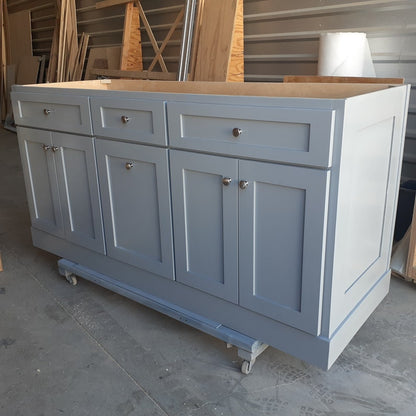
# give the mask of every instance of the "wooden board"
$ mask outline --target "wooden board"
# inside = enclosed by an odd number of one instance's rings
[[[91,73],[91,69],[110,69],[119,70],[120,66],[121,46],[115,46],[117,47],[97,48],[91,48],[89,54],[86,70],[85,77],[86,80],[94,79],[97,77]]]
[[[10,64],[19,64],[19,61],[22,56],[33,56],[32,44],[30,11],[25,10],[17,13],[9,14],[9,33],[10,51],[11,57]]]
[[[411,226],[408,231],[409,235],[409,245],[406,265],[405,266],[405,273],[404,278],[407,280],[413,280],[416,284],[416,202],[414,206]]]
[[[93,75],[110,77],[121,78],[125,78],[145,80],[170,80],[172,81],[177,79],[177,74],[172,72],[135,71],[129,70],[100,69],[94,69],[94,68],[90,70],[90,74]]]
[[[349,83],[339,84],[330,83],[326,84],[312,83],[275,83],[253,82],[236,83],[228,82],[188,82],[172,81],[166,82],[162,81],[140,80],[129,80],[108,79],[79,82],[66,83],[44,84],[38,84],[35,88],[69,88],[92,89],[123,91],[138,91],[172,93],[206,94],[240,96],[288,97],[323,98],[346,98],[383,90],[390,88],[390,84],[353,84]]]
[[[369,83],[392,84],[403,84],[405,79],[401,78],[388,78],[366,77],[350,77],[342,76],[344,77],[336,76],[293,76],[289,75],[284,77],[284,82],[298,82],[305,83],[309,82],[314,83]]]
[[[198,43],[194,77],[194,81],[227,81],[229,73],[230,67],[235,75],[240,74],[241,70],[241,64],[231,65],[232,51],[241,63],[240,49],[243,43],[242,37],[242,1],[238,0],[231,0],[227,1],[219,0],[211,0],[205,2],[202,14],[201,24]],[[241,20],[236,24],[237,19]]]
[[[125,9],[124,27],[121,54],[121,59],[120,70],[131,70],[142,71],[143,69],[141,39],[140,24],[139,9],[132,2],[126,4]]]
[[[36,84],[37,82],[40,63],[41,58],[37,56],[22,56],[20,59],[19,64],[17,68],[16,83],[20,85],[31,84]]]
[[[12,65],[7,65],[6,78],[6,92],[5,96],[6,102],[6,114],[11,116],[12,112],[12,107],[10,94],[12,85],[16,84],[16,65],[14,64]]]
[[[243,0],[238,0],[236,16],[232,40],[231,56],[228,68],[227,78],[226,81],[233,82],[244,82],[244,23],[243,25],[244,17]]]

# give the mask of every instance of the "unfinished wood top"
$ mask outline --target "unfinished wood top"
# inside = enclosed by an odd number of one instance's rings
[[[332,83],[260,83],[255,82],[251,83],[203,82],[156,81],[146,80],[108,80],[101,80],[40,84],[31,85],[32,87],[45,88],[65,88],[99,90],[157,92],[170,93],[207,94],[220,95],[247,96],[282,97],[320,98],[341,99],[373,92],[389,88],[392,85],[386,84],[360,84],[342,83],[338,84]]]

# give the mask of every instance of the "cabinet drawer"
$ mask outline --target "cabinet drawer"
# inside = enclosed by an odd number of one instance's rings
[[[328,110],[294,109],[274,107],[259,107],[220,105],[193,103],[171,102],[168,106],[169,139],[171,145],[178,148],[189,149],[260,159],[323,167],[330,167],[332,158],[332,144],[334,111]]]
[[[117,138],[130,141],[162,145],[167,145],[166,130],[166,121],[164,105],[163,101],[140,100],[126,99],[112,99],[97,97],[93,97],[91,101],[93,125],[95,135],[106,137]]]
[[[49,94],[35,94],[14,92],[12,94],[14,115],[16,124],[22,126],[34,127],[52,130],[91,135],[92,133],[88,97],[84,96],[61,95],[57,96]]]

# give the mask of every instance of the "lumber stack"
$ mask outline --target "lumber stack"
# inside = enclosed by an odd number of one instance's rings
[[[47,82],[60,82],[81,80],[86,56],[89,39],[89,35],[83,33],[78,43],[78,37],[75,0],[57,0],[56,6],[57,8],[57,14],[55,27],[52,41],[47,78]]]

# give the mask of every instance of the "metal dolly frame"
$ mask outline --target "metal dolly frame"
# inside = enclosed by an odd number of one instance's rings
[[[60,274],[65,277],[68,282],[73,285],[77,284],[77,276],[81,277],[146,306],[193,327],[199,330],[226,342],[228,348],[235,346],[238,350],[238,356],[242,359],[241,370],[242,374],[249,374],[257,358],[268,346],[268,345],[239,332],[231,329],[217,322],[211,320],[141,291],[135,288],[133,291],[121,283],[116,283],[106,276],[93,270],[63,258],[58,261],[58,269]]]

